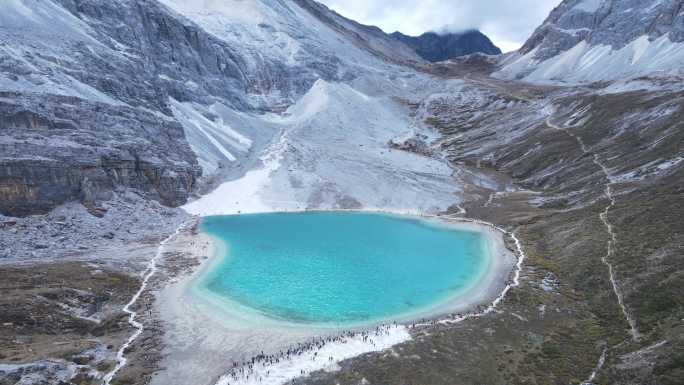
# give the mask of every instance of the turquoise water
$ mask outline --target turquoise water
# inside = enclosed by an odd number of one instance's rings
[[[481,278],[489,262],[485,236],[477,232],[459,230],[409,217],[361,213],[317,212],[313,213],[281,213],[208,217],[203,219],[202,230],[226,244],[218,261],[211,266],[197,282],[201,289],[229,303],[239,303],[274,319],[305,323],[349,323],[388,319],[429,308],[468,290]]]

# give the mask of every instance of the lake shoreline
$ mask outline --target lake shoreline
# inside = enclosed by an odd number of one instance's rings
[[[183,378],[204,378],[213,383],[235,362],[242,362],[263,351],[274,352],[319,337],[332,337],[345,330],[369,330],[383,322],[378,322],[361,325],[344,325],[340,327],[321,327],[317,325],[288,325],[281,322],[256,324],[253,319],[237,317],[226,317],[226,311],[215,303],[198,298],[190,292],[193,284],[217,259],[219,245],[214,238],[200,231],[196,236],[195,243],[207,245],[199,267],[162,290],[158,295],[158,308],[169,329],[165,337],[166,357],[164,365],[168,369],[156,376],[153,384],[161,384],[165,380]],[[464,295],[444,301],[427,312],[408,314],[386,322],[397,321],[401,327],[396,330],[397,334],[389,337],[392,342],[389,346],[405,341],[411,332],[411,327],[418,323],[452,319],[460,314],[477,312],[500,296],[510,280],[510,276],[515,266],[516,256],[506,247],[505,232],[491,225],[451,218],[409,215],[409,217],[457,229],[482,232],[486,237],[491,253],[490,262],[484,277]],[[358,354],[376,350],[371,346],[359,346]],[[407,217],[407,213],[381,212],[387,215]],[[349,358],[353,352],[346,351],[344,357]],[[186,366],[183,371],[179,367],[182,362]]]
[[[458,231],[474,232],[483,235],[487,254],[487,265],[472,286],[452,293],[438,301],[390,316],[358,321],[332,322],[319,322],[297,321],[273,318],[214,292],[199,284],[188,285],[190,290],[215,306],[217,311],[223,311],[227,317],[243,318],[247,322],[257,322],[278,327],[341,330],[370,328],[392,322],[410,324],[420,321],[440,319],[445,316],[469,312],[480,306],[488,305],[504,289],[509,274],[515,263],[515,257],[507,248],[500,229],[481,223],[444,218],[380,212],[320,210],[321,211],[306,211],[313,213],[339,213],[377,214],[401,219],[420,220],[423,224]],[[198,275],[196,281],[201,278],[224,258],[228,246],[221,238],[202,232],[212,241],[214,253]],[[298,214],[295,212],[285,212],[268,214]]]

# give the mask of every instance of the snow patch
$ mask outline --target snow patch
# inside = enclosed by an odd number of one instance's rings
[[[556,56],[541,62],[535,59],[536,49],[524,55],[517,55],[510,58],[504,63],[504,68],[493,75],[499,78],[522,78],[528,81],[542,83],[578,83],[617,79],[655,73],[666,74],[677,74],[682,72],[681,64],[684,60],[684,43],[672,42],[667,34],[650,42],[648,35],[643,35],[624,47],[616,50],[608,45],[591,45],[584,41],[580,42],[572,48]]]
[[[650,81],[645,80],[627,79],[628,80],[614,82],[598,92],[601,95],[615,94],[631,92],[638,91],[654,91],[659,88]]]
[[[583,0],[573,7],[573,10],[578,10],[583,11],[589,13],[593,13],[597,11],[601,6],[603,4],[604,0]]]
[[[252,140],[233,129],[224,119],[220,112],[223,106],[218,103],[208,107],[186,102],[182,103],[170,97],[170,103],[174,116],[183,126],[190,145],[193,150],[198,156],[201,167],[208,174],[214,173],[219,167],[227,162],[234,162],[238,159],[234,152],[241,156],[249,151],[252,145]]]
[[[272,121],[280,123],[300,123],[310,119],[317,114],[325,109],[329,102],[330,84],[322,79],[318,79],[308,92],[294,105],[287,109],[283,117],[274,117]]]
[[[49,0],[39,1],[17,0],[3,0],[0,15],[0,30],[5,30],[4,32],[12,33],[23,39],[27,35],[44,36],[47,40],[59,36],[61,42],[72,40],[84,41],[100,48],[107,48],[92,36],[94,36],[92,29],[85,23],[58,4]]]
[[[567,34],[574,36],[579,36],[581,33],[586,32],[590,32],[592,31],[588,28],[567,29],[564,29],[553,25],[553,28],[558,31]]]
[[[634,53],[631,62],[632,66],[640,59],[649,47],[649,40],[648,36],[644,35],[636,39],[632,44]]]
[[[260,192],[269,184],[271,173],[278,169],[280,165],[281,153],[286,144],[286,137],[284,133],[278,142],[271,146],[261,158],[262,167],[250,170],[241,178],[223,183],[217,189],[197,200],[182,206],[185,211],[194,215],[205,216],[271,212],[274,208],[262,198]]]
[[[228,0],[210,0],[198,1],[176,0],[160,0],[160,2],[182,14],[210,17],[214,16],[219,17],[227,22],[234,23],[257,25],[264,22],[268,21],[260,1]]]

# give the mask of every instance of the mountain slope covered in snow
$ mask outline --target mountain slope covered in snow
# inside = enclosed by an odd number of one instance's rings
[[[7,133],[0,142],[3,152],[1,177],[3,181],[1,212],[21,215],[44,211],[75,198],[94,207],[118,188],[137,188],[171,206],[182,204],[202,183],[211,183],[210,176],[222,178],[238,175],[255,161],[277,132],[250,123],[249,114],[283,111],[309,90],[318,79],[329,81],[350,81],[362,75],[387,72],[388,61],[420,63],[421,59],[407,47],[374,30],[343,18],[312,1],[236,1],[208,2],[120,0],[115,2],[56,0],[35,1],[13,0],[3,4],[0,16],[0,53],[3,68],[0,78],[2,116]],[[32,136],[30,142],[22,139],[28,129]]]
[[[535,32],[518,52],[508,55],[501,63],[503,68],[494,75],[501,78],[543,82],[579,83],[651,75],[664,76],[681,74],[684,60],[684,1],[677,0],[564,0]]]

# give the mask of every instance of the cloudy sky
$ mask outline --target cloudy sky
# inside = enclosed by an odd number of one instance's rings
[[[411,35],[418,35],[427,31],[478,29],[484,33],[505,52],[519,48],[537,27],[542,23],[553,7],[559,4],[561,0],[318,0],[344,16],[365,24],[375,25],[387,32],[399,31]]]

